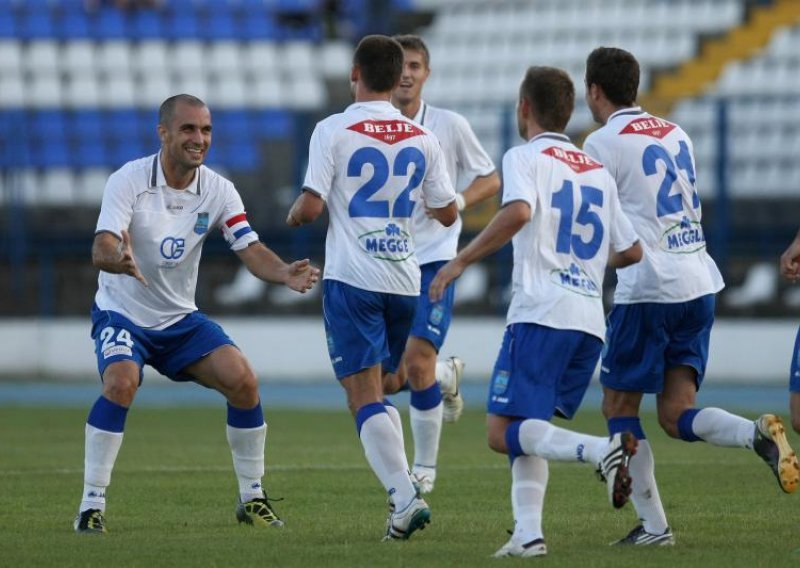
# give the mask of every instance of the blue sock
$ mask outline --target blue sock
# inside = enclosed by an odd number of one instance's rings
[[[236,408],[227,403],[227,424],[232,427],[244,429],[261,427],[264,423],[263,411],[260,402],[251,409],[246,409]]]
[[[626,432],[626,431],[630,432],[639,440],[645,440],[646,438],[645,434],[641,426],[640,418],[635,416],[631,417],[616,417],[608,420],[608,427],[609,435],[612,436],[617,433]]]
[[[525,455],[520,443],[519,436],[519,430],[524,420],[518,420],[513,422],[508,426],[505,434],[505,438],[507,450],[510,459],[510,463],[513,464],[513,459],[518,456]]]
[[[428,410],[434,408],[439,405],[442,399],[441,389],[438,382],[434,382],[433,385],[426,389],[419,391],[411,390],[410,401],[411,406],[419,410]]]
[[[87,423],[95,428],[109,432],[122,433],[124,429],[128,408],[113,402],[101,395],[96,401],[91,409],[87,419]]]
[[[692,408],[684,411],[678,419],[678,428],[681,439],[688,442],[703,441],[702,439],[695,434],[692,428],[692,424],[695,417],[700,411],[701,409]]]
[[[357,411],[355,419],[357,431],[360,437],[361,429],[364,423],[371,417],[381,412],[386,413],[386,409],[383,403],[377,402],[374,403],[370,403],[363,406]]]

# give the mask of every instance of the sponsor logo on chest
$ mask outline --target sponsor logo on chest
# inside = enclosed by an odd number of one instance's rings
[[[575,263],[571,263],[568,268],[554,269],[550,271],[550,280],[557,285],[570,291],[581,295],[595,298],[599,298],[601,294],[600,287],[592,280],[588,274]]]
[[[660,248],[668,253],[679,254],[688,254],[698,252],[706,247],[706,241],[700,221],[691,221],[685,215],[681,221],[668,228],[662,235],[660,242]]]
[[[410,234],[402,229],[394,223],[388,223],[384,229],[372,231],[363,234],[358,237],[359,246],[365,253],[378,260],[397,262],[403,261],[409,258],[413,253],[413,241]]]

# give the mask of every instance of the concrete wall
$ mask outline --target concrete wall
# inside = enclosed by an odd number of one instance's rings
[[[93,381],[97,379],[93,344],[89,336],[89,319],[70,319],[48,320],[20,319],[0,319],[0,376],[11,378],[31,377]],[[322,321],[318,318],[298,318],[282,319],[266,318],[222,318],[218,320],[246,354],[261,379],[287,381],[330,381],[333,377],[327,353]],[[788,381],[788,369],[798,323],[794,320],[719,320],[713,330],[707,381],[718,383],[772,383]],[[465,380],[484,381],[490,374],[499,348],[505,322],[498,318],[475,318],[455,317],[442,355],[458,354],[466,361]]]

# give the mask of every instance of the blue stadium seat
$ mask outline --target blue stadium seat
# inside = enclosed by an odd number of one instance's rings
[[[164,34],[164,27],[161,13],[153,10],[140,10],[133,12],[130,16],[130,21],[129,30],[133,38],[142,39],[155,39],[162,38]]]
[[[197,10],[193,7],[181,9],[170,3],[161,14],[162,21],[163,37],[166,39],[178,40],[187,39],[195,39],[201,37],[201,23]]]
[[[73,161],[73,157],[70,151],[70,146],[65,143],[65,139],[50,138],[46,138],[38,141],[33,141],[33,146],[31,154],[31,161],[30,165],[41,168],[64,167],[68,167],[72,165]]]
[[[244,6],[240,16],[240,35],[242,39],[250,40],[257,39],[277,39],[279,35],[277,24],[271,11],[267,9],[263,2],[258,4],[249,4]]]
[[[216,140],[226,144],[243,139],[250,139],[254,135],[258,136],[258,131],[253,130],[253,125],[250,119],[249,113],[245,111],[226,110],[213,112],[212,118],[214,125],[214,136]]]
[[[74,166],[81,168],[101,166],[109,165],[109,159],[106,145],[100,140],[90,140],[86,139],[79,142],[73,146],[72,159]]]
[[[123,141],[119,141],[110,145],[110,150],[108,156],[109,161],[108,164],[115,168],[119,168],[127,162],[133,160],[143,157],[151,153],[151,149],[146,147],[139,137]]]
[[[91,29],[93,37],[101,40],[126,38],[128,33],[128,24],[126,15],[118,9],[113,7],[101,7],[92,17]]]
[[[218,39],[229,39],[236,38],[238,26],[234,12],[230,7],[225,4],[210,4],[205,11],[203,24],[200,31],[202,37],[213,40]]]
[[[32,6],[27,8],[25,12],[21,14],[17,21],[18,28],[17,35],[24,40],[51,38],[56,36],[56,27],[53,16],[50,10],[46,9],[39,9]]]
[[[62,39],[75,39],[91,37],[90,19],[82,6],[64,8],[62,13],[58,28],[58,36]]]
[[[17,35],[19,26],[16,15],[11,10],[0,9],[0,36],[5,38],[14,37]]]
[[[40,110],[31,113],[29,121],[29,126],[28,131],[34,138],[42,140],[47,139],[57,139],[64,145],[67,129],[67,122],[63,111],[59,110]]]
[[[221,153],[223,158],[221,163],[224,167],[233,171],[252,171],[257,170],[260,162],[258,149],[258,145],[252,140],[243,140],[238,143],[230,143],[222,147],[216,149]]]
[[[275,139],[287,137],[291,135],[293,128],[292,116],[288,111],[270,109],[253,111],[250,119],[257,137],[264,139]]]
[[[108,111],[106,117],[108,137],[116,141],[137,140],[141,138],[142,127],[141,119],[137,110],[131,109],[117,109]]]
[[[102,115],[97,110],[76,110],[68,115],[67,123],[69,127],[68,132],[75,140],[83,142],[102,142],[105,127]]]

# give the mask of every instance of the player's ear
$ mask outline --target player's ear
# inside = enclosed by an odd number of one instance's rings
[[[157,127],[157,133],[160,140],[163,144],[166,140],[166,129],[162,124],[158,124]]]
[[[360,73],[360,69],[357,65],[353,65],[351,69],[350,78],[351,83],[354,83],[358,81]]]

